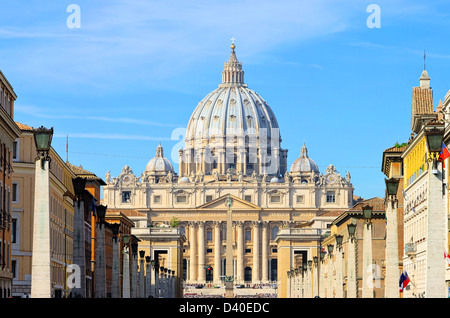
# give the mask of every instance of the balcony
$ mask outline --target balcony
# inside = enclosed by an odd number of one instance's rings
[[[415,256],[417,251],[417,247],[415,243],[406,243],[404,249],[405,254],[409,257],[413,257]]]

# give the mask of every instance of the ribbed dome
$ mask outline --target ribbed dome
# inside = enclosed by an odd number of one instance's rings
[[[239,135],[238,136],[260,134],[262,127],[268,130],[264,133],[269,139],[271,135],[270,129],[279,128],[275,115],[265,100],[253,90],[249,89],[243,81],[243,76],[242,65],[237,59],[235,53],[233,44],[231,55],[229,61],[225,63],[224,70],[222,73],[222,84],[216,89],[211,92],[199,103],[191,116],[187,128],[186,137],[186,141],[207,138],[214,136]]]
[[[317,164],[311,159],[308,156],[308,152],[305,144],[302,145],[300,157],[293,162],[290,169],[290,173],[294,173],[317,172],[318,174],[319,170]]]
[[[147,165],[145,171],[148,172],[158,174],[167,174],[169,171],[173,173],[174,169],[171,163],[168,159],[164,157],[163,152],[163,148],[160,143],[157,148],[155,157],[151,159],[150,160]]]

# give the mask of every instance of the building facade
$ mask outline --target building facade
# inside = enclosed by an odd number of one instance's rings
[[[407,146],[402,153],[404,177],[403,181],[404,193],[404,243],[403,268],[410,279],[410,283],[403,292],[403,297],[447,297],[449,284],[445,279],[445,272],[449,270],[443,255],[448,251],[448,189],[448,170],[448,159],[444,162],[438,162],[431,169],[430,153],[426,140],[425,128],[427,124],[435,120],[442,121],[443,115],[448,112],[440,102],[436,110],[433,104],[433,91],[430,85],[430,77],[425,69],[419,79],[420,85],[413,88],[412,101],[411,126],[412,133]],[[448,122],[446,130],[444,141],[448,144]]]
[[[280,132],[275,114],[263,98],[244,83],[244,74],[233,44],[230,59],[225,63],[221,84],[198,104],[188,122],[184,148],[179,151],[179,173],[175,172],[172,163],[165,157],[162,145],[157,146],[155,157],[150,159],[142,174],[137,176],[129,166],[125,166],[117,177],[112,177],[108,171],[105,177],[106,184],[103,188],[103,204],[108,206],[108,211],[118,210],[127,215],[134,222],[136,231],[143,228],[167,225],[174,219],[178,220],[187,239],[183,247],[183,279],[191,283],[221,282],[226,272],[226,218],[228,206],[228,195],[231,195],[231,203],[233,227],[233,264],[235,283],[262,283],[278,280],[279,253],[275,240],[281,228],[303,228],[326,229],[338,215],[353,206],[353,188],[349,172],[343,177],[331,164],[322,173],[315,162],[310,158],[306,145],[301,146],[300,155],[288,170],[287,163],[287,150],[282,148]],[[305,248],[305,261],[312,258],[311,245]]]
[[[11,256],[12,251],[12,247],[16,238],[15,226],[15,222],[12,217],[12,196],[14,189],[12,181],[13,177],[13,159],[16,153],[15,143],[14,142],[20,135],[20,130],[14,121],[14,103],[17,97],[11,85],[0,70],[0,298],[12,297],[12,283],[16,270],[16,265]]]

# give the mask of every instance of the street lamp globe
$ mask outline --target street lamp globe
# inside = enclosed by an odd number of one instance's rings
[[[393,177],[389,179],[385,179],[387,194],[390,196],[396,196],[397,194],[399,183],[399,179],[397,178],[393,178]]]
[[[42,126],[41,127],[33,130],[34,139],[36,148],[36,151],[40,153],[48,153],[49,150],[51,146],[51,143],[53,135],[53,127],[49,129],[46,128]]]
[[[373,207],[369,205],[367,205],[362,207],[363,214],[363,218],[366,220],[370,220],[372,217],[372,215]]]

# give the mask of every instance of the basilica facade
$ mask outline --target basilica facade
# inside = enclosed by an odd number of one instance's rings
[[[233,271],[236,283],[263,283],[278,280],[279,261],[288,262],[293,266],[295,262],[305,263],[318,253],[319,246],[317,242],[297,246],[290,259],[280,260],[276,242],[278,232],[284,227],[326,230],[335,218],[353,206],[353,186],[348,171],[343,177],[331,163],[322,173],[310,157],[306,145],[299,145],[298,157],[288,168],[287,163],[287,150],[281,147],[281,134],[275,114],[264,99],[244,83],[244,72],[237,58],[233,43],[229,60],[224,65],[221,84],[198,103],[187,124],[184,149],[179,150],[179,172],[175,171],[161,144],[157,147],[155,157],[150,159],[144,171],[136,175],[128,165],[124,167],[119,175],[113,178],[108,171],[105,177],[106,183],[103,189],[103,204],[108,206],[108,210],[119,210],[135,222],[135,229],[167,226],[176,219],[186,238],[182,247],[183,279],[189,283],[221,282],[226,272],[226,230],[227,210],[231,209],[233,224]]]

